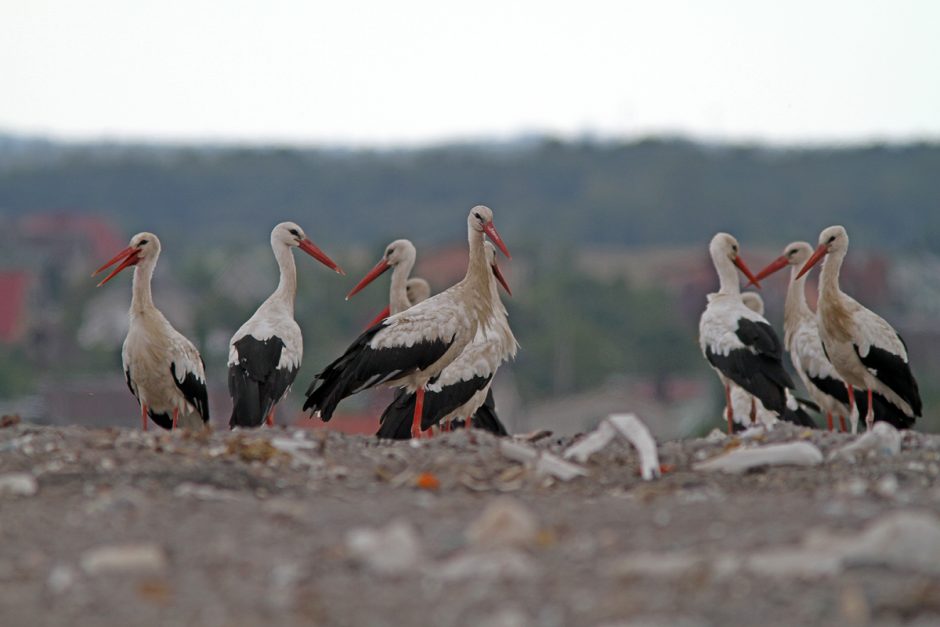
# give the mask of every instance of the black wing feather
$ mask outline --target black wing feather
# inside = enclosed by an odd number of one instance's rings
[[[901,409],[891,402],[881,394],[873,391],[872,398],[872,404],[874,412],[874,420],[887,422],[899,429],[908,429],[914,426],[915,418],[906,415]],[[860,417],[864,420],[868,410],[867,394],[867,390],[854,390],[854,394]]]
[[[864,357],[860,354],[858,345],[853,345],[855,351],[861,361],[877,379],[883,383],[911,406],[915,417],[920,417],[922,412],[922,404],[917,383],[913,376],[909,363],[903,360],[900,356],[873,345],[869,349],[868,354]]]
[[[175,363],[171,363],[170,369],[174,382],[185,398],[196,409],[197,413],[201,416],[204,423],[208,423],[209,419],[209,411],[207,386],[205,381],[200,381],[194,373],[187,373],[181,382],[177,376]]]
[[[842,403],[847,405],[849,401],[848,391],[844,382],[838,379],[828,376],[812,376],[806,375],[811,384],[821,392],[833,398]]]
[[[358,337],[343,354],[314,378],[307,390],[304,410],[319,411],[322,421],[328,421],[341,400],[359,391],[390,380],[396,379],[429,367],[442,357],[454,341],[455,336],[446,342],[440,339],[417,342],[411,346],[373,349],[369,346],[372,338],[388,323],[384,321],[373,326]]]
[[[498,417],[496,412],[495,401],[492,392],[491,388],[487,394],[486,400],[473,416],[473,427],[484,430],[499,436],[509,436],[508,431]]]
[[[260,427],[264,422],[265,417],[290,388],[298,372],[297,368],[277,368],[284,346],[282,339],[274,335],[266,340],[259,340],[247,334],[234,343],[239,362],[229,367],[228,387],[234,403],[229,427]]]

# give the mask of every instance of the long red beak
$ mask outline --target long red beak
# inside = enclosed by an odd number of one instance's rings
[[[390,316],[390,307],[386,306],[367,326],[366,328],[370,328],[381,322]]]
[[[762,280],[766,277],[771,275],[785,267],[789,264],[789,258],[785,255],[781,255],[758,273],[756,276],[756,280]]]
[[[91,276],[95,276],[119,261],[123,261],[112,272],[97,284],[97,287],[102,286],[123,270],[128,267],[135,265],[139,262],[139,248],[129,246],[121,251],[110,260],[95,271]]]
[[[377,278],[391,267],[383,257],[347,295],[345,300],[347,300],[356,294]]]
[[[812,255],[804,265],[797,276],[797,278],[801,278],[803,276],[828,253],[827,248],[825,243],[819,245]]]
[[[495,262],[491,266],[493,274],[502,287],[504,288],[508,295],[512,296],[512,293],[507,281],[506,280],[499,267]]]
[[[342,275],[345,275],[345,272],[319,248],[309,239],[305,239],[299,242],[298,247],[303,251],[333,270]]]
[[[759,289],[761,287],[759,283],[757,278],[753,275],[740,256],[736,256],[733,262],[749,280],[750,284],[752,284]]]
[[[511,259],[511,255],[508,250],[497,231],[494,224],[491,222],[482,227],[485,233],[495,246],[496,245],[507,258],[507,259]]]

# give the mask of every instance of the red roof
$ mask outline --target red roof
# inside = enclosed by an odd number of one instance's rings
[[[14,271],[0,271],[0,342],[7,343],[14,343],[21,339],[26,330],[27,297],[31,279],[29,272],[16,270]]]
[[[22,233],[27,237],[45,238],[49,233],[72,234],[80,235],[91,244],[91,253],[97,258],[108,258],[126,245],[126,240],[116,228],[112,222],[105,218],[93,215],[64,213],[42,213],[23,217],[21,224]]]

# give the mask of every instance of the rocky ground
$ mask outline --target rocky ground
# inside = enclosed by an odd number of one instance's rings
[[[639,475],[638,453],[618,439],[580,465],[586,474],[566,481],[545,473],[543,464],[516,462],[492,437],[454,433],[415,443],[391,443],[321,431],[268,430],[254,433],[178,433],[39,427],[15,423],[0,430],[0,608],[2,625],[430,625],[441,626],[790,625],[940,624],[940,436],[904,433],[899,453],[886,446],[812,466],[762,467],[735,475],[692,468],[698,462],[734,451],[781,442],[811,442],[826,458],[854,437],[785,427],[752,439],[717,437],[659,444],[663,477],[645,482]],[[549,437],[525,444],[539,454],[560,454],[571,442]]]

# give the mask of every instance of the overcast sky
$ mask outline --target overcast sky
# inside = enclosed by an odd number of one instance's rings
[[[729,140],[752,139],[789,143],[940,137],[940,2],[886,1],[617,1],[477,0],[473,2],[378,0],[319,2],[311,0],[198,0],[147,2],[120,0],[0,0],[0,131],[51,134],[68,138],[133,138],[316,142],[388,145],[542,132],[563,135],[635,136],[664,132]]]

